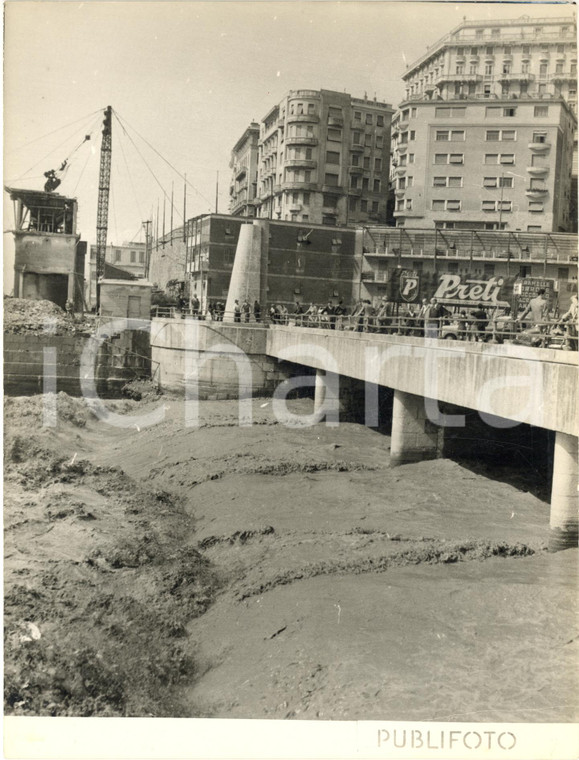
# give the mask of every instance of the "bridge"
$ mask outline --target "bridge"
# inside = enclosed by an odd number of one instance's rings
[[[276,325],[241,325],[155,318],[151,331],[152,358],[160,363],[160,385],[182,389],[194,360],[196,382],[219,398],[261,392],[286,393],[289,386],[297,387],[296,369],[301,366],[315,371],[315,381],[304,376],[303,385],[315,383],[314,413],[328,424],[336,424],[349,405],[363,405],[366,425],[378,426],[378,386],[390,388],[394,392],[391,440],[391,462],[395,466],[439,456],[441,439],[446,429],[465,425],[464,415],[443,413],[440,403],[477,411],[488,425],[503,428],[523,423],[555,432],[555,439],[550,521],[550,545],[553,550],[577,545],[578,530],[577,497],[578,407],[578,358],[575,352],[510,345],[500,345]]]

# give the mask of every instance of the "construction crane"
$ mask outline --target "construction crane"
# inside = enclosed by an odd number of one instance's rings
[[[100,164],[96,234],[97,241],[96,264],[97,281],[96,294],[96,309],[98,314],[100,307],[100,291],[99,280],[104,274],[104,269],[107,239],[108,221],[108,213],[112,149],[112,107],[108,105],[104,112],[100,158]]]

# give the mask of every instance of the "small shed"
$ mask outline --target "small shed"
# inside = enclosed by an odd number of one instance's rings
[[[104,278],[100,282],[100,312],[102,316],[113,317],[124,317],[140,319],[150,319],[152,285],[149,281],[143,280],[113,279]]]

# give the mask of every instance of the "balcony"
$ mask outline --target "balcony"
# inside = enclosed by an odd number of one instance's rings
[[[527,188],[525,191],[526,196],[532,199],[541,199],[545,197],[548,193],[548,188]]]
[[[278,119],[277,118],[276,125],[279,128],[284,126],[285,121],[283,117]]]
[[[338,185],[328,185],[324,184],[322,187],[322,192],[330,195],[334,195],[338,196],[343,194],[343,188]]]
[[[510,72],[508,73],[501,73],[497,75],[497,80],[501,82],[513,83],[517,82],[528,83],[533,82],[535,78],[534,74],[530,73],[518,73]]]
[[[287,115],[287,123],[319,123],[319,116],[315,114],[296,114],[292,115]]]
[[[405,132],[408,131],[409,126],[409,122],[410,121],[406,120],[404,121],[400,121],[398,126],[401,132]]]
[[[527,168],[527,172],[535,177],[539,177],[546,176],[549,171],[549,167],[529,166]]]
[[[355,153],[363,153],[364,151],[364,145],[362,144],[354,144],[350,146],[350,150]]]
[[[350,166],[349,169],[349,173],[352,174],[357,175],[361,175],[364,171],[362,166]]]
[[[565,81],[576,82],[577,80],[577,76],[570,73],[555,73],[550,76],[549,81],[554,82],[567,82]]]
[[[395,190],[395,194],[397,198],[402,198],[405,196],[406,190],[405,188],[399,188]]]
[[[286,137],[286,145],[318,145],[318,138],[310,136],[292,136],[290,137]]]
[[[335,127],[343,127],[344,123],[344,121],[343,117],[332,116],[328,116],[328,126]]]
[[[481,74],[475,74],[465,73],[463,74],[441,74],[438,79],[438,83],[477,83],[482,82],[483,78]]]
[[[396,146],[396,149],[399,154],[404,154],[407,152],[408,148],[408,144],[406,143],[400,143],[400,144]]]
[[[401,165],[396,167],[394,172],[397,176],[401,176],[405,175],[407,169],[407,165]]]
[[[361,196],[362,194],[362,188],[360,187],[350,187],[348,190],[348,194],[352,196]]]
[[[539,153],[546,152],[551,148],[551,144],[547,142],[532,142],[528,144],[528,148],[535,153]]]
[[[317,183],[313,182],[286,182],[282,184],[284,190],[294,190],[313,191],[317,190]],[[274,192],[280,192],[282,188],[281,184],[274,186]]]
[[[317,167],[317,162],[313,160],[305,159],[297,159],[291,158],[286,160],[285,165],[287,167],[314,169]]]
[[[239,180],[245,176],[247,171],[247,167],[243,166],[238,168],[235,174],[235,180]]]

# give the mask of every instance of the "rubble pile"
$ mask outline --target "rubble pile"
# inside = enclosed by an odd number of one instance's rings
[[[23,333],[42,334],[48,330],[55,334],[76,333],[83,333],[90,332],[93,327],[94,317],[80,314],[69,315],[55,303],[47,300],[37,300],[23,299],[4,296],[4,312],[3,316],[4,332],[9,333]]]

